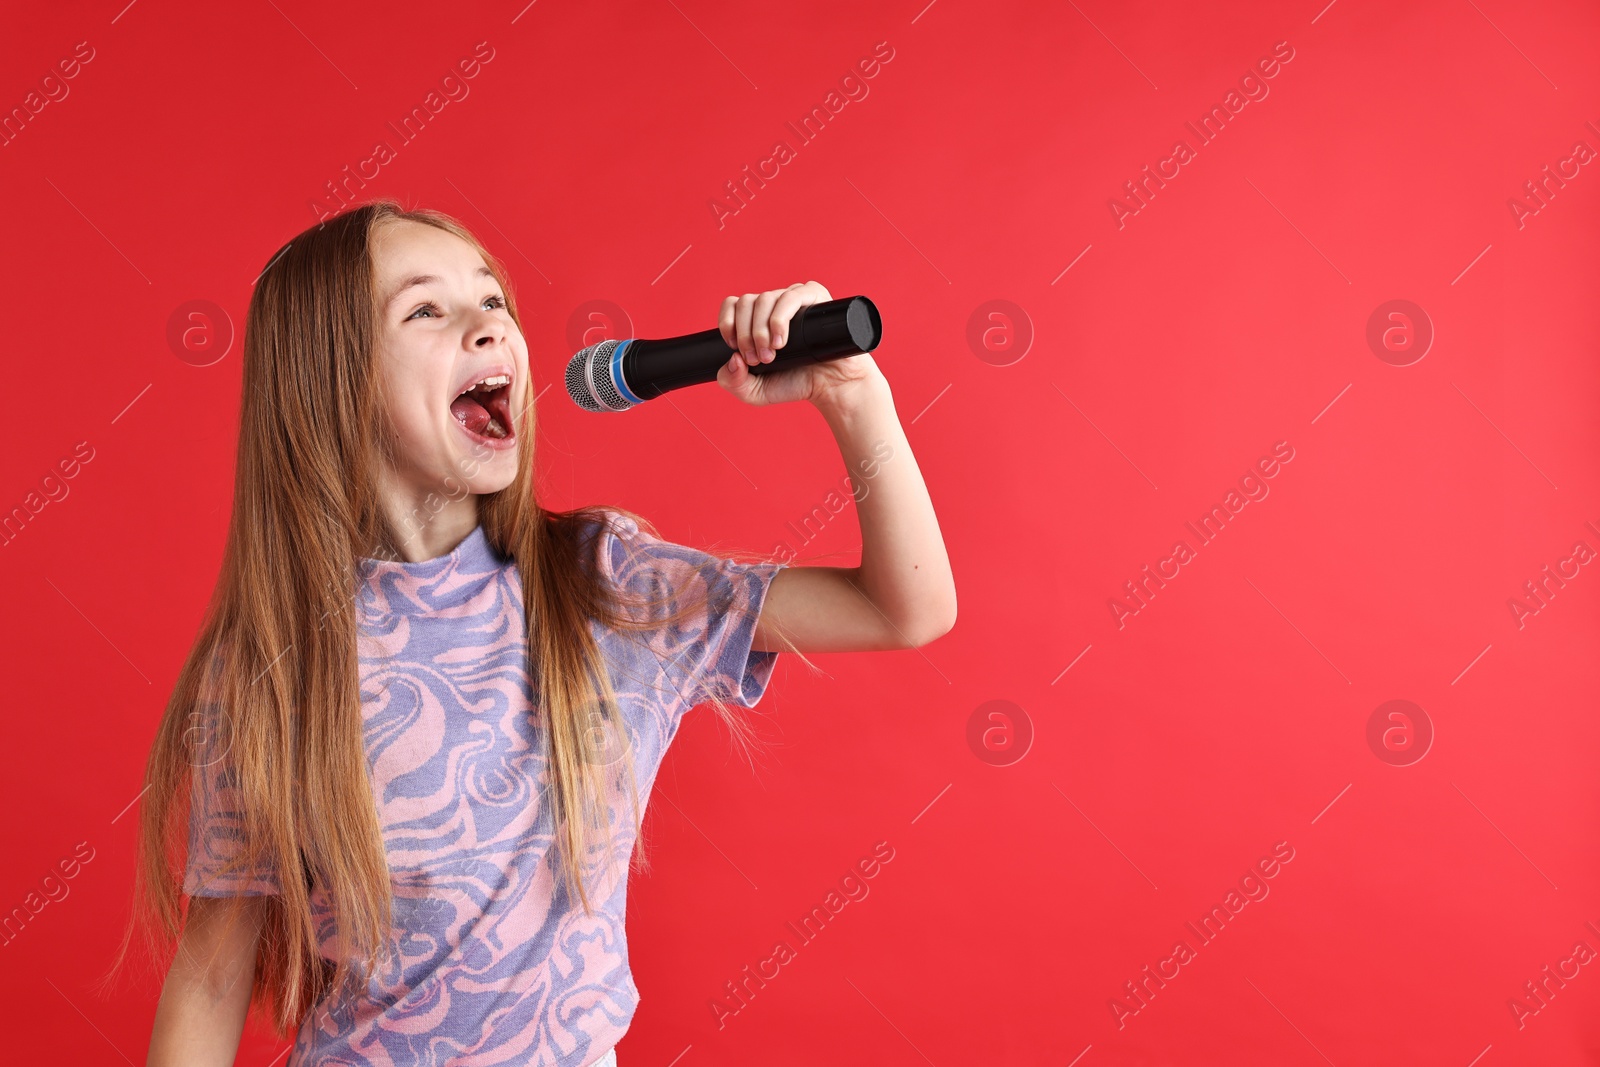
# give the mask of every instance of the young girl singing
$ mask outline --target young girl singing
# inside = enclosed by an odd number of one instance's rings
[[[516,302],[502,265],[456,220],[383,199],[304,231],[274,257],[254,285],[244,337],[243,397],[233,510],[220,577],[202,629],[181,671],[149,758],[136,892],[152,944],[172,951],[150,1045],[150,1065],[231,1065],[252,1003],[270,1015],[280,1039],[295,1039],[286,1066],[609,1067],[638,1002],[624,937],[627,878],[647,799],[664,753],[689,708],[709,702],[739,736],[734,707],[755,706],[782,652],[916,648],[949,631],[957,614],[953,579],[933,507],[896,415],[888,383],[868,354],[756,376],[748,366],[773,359],[798,308],[833,298],[816,281],[724,300],[718,326],[734,354],[717,377],[724,390],[753,406],[808,400],[825,418],[857,487],[861,566],[846,568],[725,559],[661,539],[645,519],[619,507],[547,512],[535,499],[534,383]]]

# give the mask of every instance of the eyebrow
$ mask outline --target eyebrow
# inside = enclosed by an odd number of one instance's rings
[[[437,276],[428,274],[419,274],[407,278],[401,282],[399,288],[393,291],[384,304],[385,308],[390,307],[402,294],[415,287],[439,283],[441,279]],[[480,266],[473,277],[481,277],[494,278],[493,272],[486,266]]]

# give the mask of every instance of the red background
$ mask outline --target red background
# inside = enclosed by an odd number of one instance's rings
[[[753,774],[702,710],[670,751],[649,821],[657,867],[631,891],[630,944],[643,1003],[618,1053],[622,1064],[1590,1064],[1600,1062],[1600,966],[1587,965],[1520,1027],[1507,1002],[1582,942],[1600,951],[1595,692],[1600,576],[1588,565],[1520,629],[1507,601],[1581,542],[1600,550],[1595,287],[1600,168],[1589,163],[1521,227],[1507,202],[1581,140],[1600,150],[1600,12],[1580,3],[1009,4],[560,3],[179,6],[113,1],[12,11],[0,105],[9,110],[84,39],[95,56],[1,153],[9,364],[0,506],[19,507],[81,440],[94,457],[5,547],[8,720],[0,906],[14,908],[82,841],[95,858],[1,950],[0,1003],[16,1061],[143,1062],[158,986],[133,981],[107,999],[90,993],[126,916],[141,762],[221,561],[237,425],[240,344],[205,368],[168,346],[167,322],[185,301],[211,300],[241,326],[253,279],[339,177],[483,40],[495,57],[363,191],[457,214],[513,269],[539,386],[541,492],[548,507],[615,501],[653,517],[671,539],[713,549],[800,550],[805,562],[855,563],[859,526],[847,511],[803,545],[788,526],[827,501],[845,469],[812,407],[746,408],[710,385],[619,415],[586,415],[561,395],[560,376],[584,304],[613,301],[643,337],[708,329],[724,296],[811,280],[879,304],[886,336],[877,354],[938,511],[961,595],[957,628],[919,651],[819,656],[823,677],[786,658],[757,714],[771,748]],[[1270,487],[1120,630],[1107,603],[1280,440],[1295,450]],[[1295,51],[1268,88],[1120,229],[1107,203],[1283,40]],[[1120,1028],[1109,1004],[1281,840],[1295,851],[1256,901]],[[709,1004],[882,840],[895,850],[870,887],[720,1028]],[[1393,298],[1420,305],[1436,334],[1420,362],[1391,366],[1366,344],[1368,316]],[[1367,720],[1392,698],[1422,707],[1436,735],[1421,761],[1395,767],[1368,746]],[[968,720],[989,700],[1014,702],[1034,733],[1021,761],[995,767],[968,746]],[[884,40],[894,55],[810,145],[788,129]],[[720,228],[708,203],[782,137],[797,155]],[[982,348],[968,344],[969,322],[992,299],[1019,307]],[[252,1032],[238,1062],[268,1065],[284,1046]]]

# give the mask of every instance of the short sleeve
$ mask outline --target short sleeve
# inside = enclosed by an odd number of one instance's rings
[[[752,650],[757,622],[772,581],[786,565],[775,561],[745,563],[653,537],[627,516],[611,513],[611,523],[602,540],[600,556],[606,576],[631,596],[669,597],[667,604],[653,608],[653,616],[663,616],[691,602],[696,607],[676,624],[644,633],[682,703],[676,710],[680,714],[716,695],[731,705],[753,708],[768,687],[779,652]]]
[[[189,896],[277,895],[281,891],[274,869],[263,864],[254,869],[243,868],[244,820],[237,797],[237,771],[233,757],[233,737],[227,718],[214,701],[202,699],[191,717],[187,732],[188,752],[192,773],[188,854],[183,890]]]

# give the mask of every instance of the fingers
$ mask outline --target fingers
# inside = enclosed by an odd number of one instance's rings
[[[787,343],[788,325],[799,308],[818,301],[808,297],[807,284],[797,283],[780,292],[769,317],[770,327],[770,337],[769,348],[773,350],[781,349]]]
[[[773,361],[776,352],[787,343],[788,324],[799,308],[831,298],[825,288],[814,282],[792,284],[788,288],[725,297],[719,315],[718,328],[726,344],[737,351],[744,362],[749,365]]]
[[[724,341],[730,349],[738,349],[738,344],[735,327],[735,315],[738,296],[729,296],[724,299],[720,309],[718,326]]]
[[[719,329],[726,344],[737,351],[746,363],[754,363],[757,358],[751,330],[752,317],[757,294],[748,293],[741,296],[729,296],[725,298],[719,318]]]
[[[753,378],[741,353],[733,352],[728,360],[719,368],[716,379],[720,386],[741,399],[745,398]]]
[[[732,389],[736,387],[739,372],[743,364],[743,358],[737,353],[732,353],[730,357],[719,369],[717,373],[717,381],[725,388]]]
[[[746,363],[753,363],[758,361],[752,336],[752,320],[757,294],[746,293],[739,298],[735,308],[735,326],[737,338],[736,346]]]
[[[747,293],[741,296],[725,297],[719,319],[718,328],[729,347],[736,349],[744,362],[750,365],[761,361],[754,329],[755,322],[760,321],[765,336],[765,315],[757,316],[758,303],[774,293],[753,294]]]
[[[755,347],[755,356],[763,363],[773,363],[773,309],[778,306],[778,299],[788,295],[790,290],[767,290],[755,299],[755,307],[750,312],[750,344]],[[782,323],[778,323],[779,329],[790,321],[786,317]],[[790,310],[789,315],[795,314]]]

